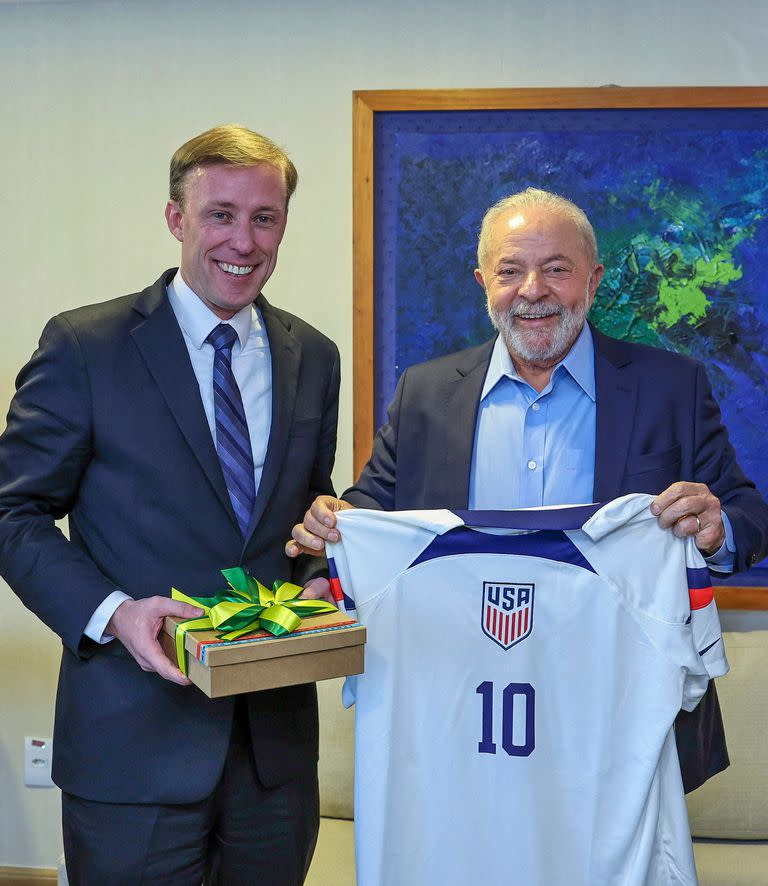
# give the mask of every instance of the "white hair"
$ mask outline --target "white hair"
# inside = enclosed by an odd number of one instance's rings
[[[596,265],[598,258],[597,242],[593,227],[583,210],[566,198],[546,190],[529,187],[522,191],[503,198],[488,209],[483,219],[479,235],[477,257],[481,271],[488,263],[491,244],[491,234],[494,222],[502,215],[512,210],[521,210],[535,208],[545,209],[564,216],[573,223],[582,241],[587,259],[591,265]]]

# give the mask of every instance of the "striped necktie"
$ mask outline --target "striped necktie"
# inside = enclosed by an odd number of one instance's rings
[[[238,334],[232,326],[223,323],[216,326],[206,339],[215,349],[213,369],[214,410],[216,431],[216,446],[226,484],[234,511],[243,536],[245,536],[253,508],[255,497],[254,467],[250,439],[241,396],[231,366],[231,351]]]

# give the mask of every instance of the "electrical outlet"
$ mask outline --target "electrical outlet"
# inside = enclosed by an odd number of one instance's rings
[[[25,736],[24,743],[24,763],[25,785],[32,787],[54,787],[51,777],[52,738],[44,738]]]

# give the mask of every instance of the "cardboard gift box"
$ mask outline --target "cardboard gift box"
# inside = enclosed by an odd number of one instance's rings
[[[339,611],[328,614],[307,617],[293,633],[277,638],[266,631],[258,631],[233,641],[222,641],[215,630],[189,631],[184,638],[188,677],[210,698],[311,682],[362,673],[364,666],[364,646],[367,629]],[[182,619],[167,616],[159,639],[168,658],[176,664],[175,631]]]

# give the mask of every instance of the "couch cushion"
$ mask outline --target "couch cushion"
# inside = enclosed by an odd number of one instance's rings
[[[731,668],[730,673],[717,681],[717,690],[721,703],[731,766],[688,796],[688,808],[692,834],[696,837],[731,839],[768,839],[768,667],[768,630],[724,634],[725,647]],[[737,884],[759,881],[732,879],[728,883]]]
[[[320,724],[320,761],[319,765],[320,811],[322,816],[338,819],[353,819],[354,731],[354,709],[345,709],[341,703],[341,690],[344,678],[324,681],[317,683]]]
[[[350,821],[321,818],[317,847],[304,886],[355,886],[356,880],[354,853],[354,823]]]
[[[694,841],[694,852],[699,882],[699,886],[766,886],[766,871],[768,871],[768,844],[705,842]]]

